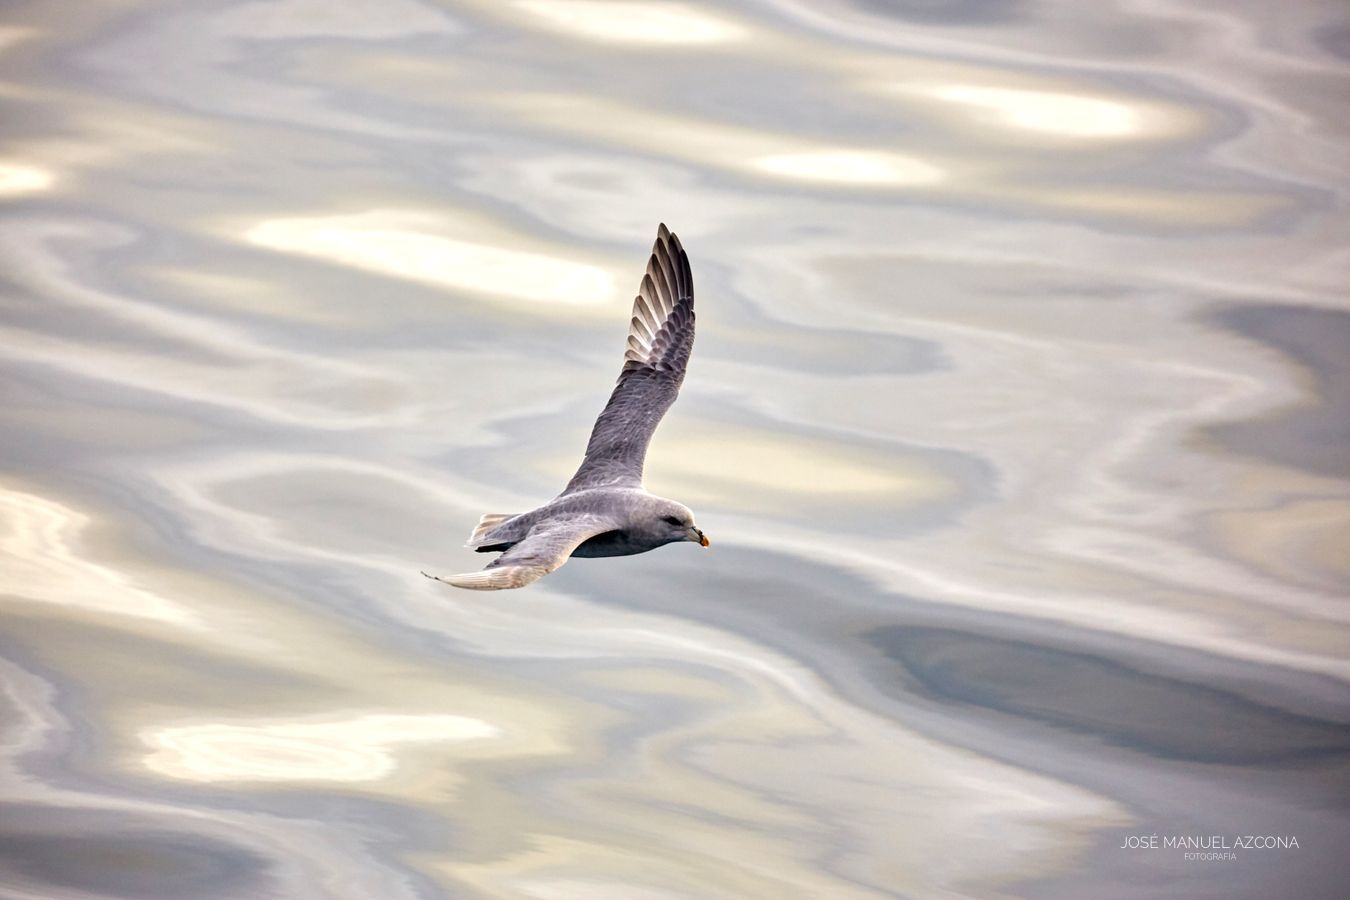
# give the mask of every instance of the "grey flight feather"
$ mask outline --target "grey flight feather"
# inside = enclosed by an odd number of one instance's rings
[[[435,579],[457,587],[480,590],[518,588],[533,582],[562,565],[570,556],[593,557],[632,555],[678,541],[710,542],[694,524],[692,511],[681,504],[648,493],[642,486],[644,457],[653,432],[679,392],[694,339],[693,283],[689,260],[677,237],[662,223],[634,304],[624,361],[618,382],[593,428],[583,462],[562,493],[547,505],[520,515],[486,514],[470,535],[468,546],[479,552],[503,552],[501,556],[479,572]]]
[[[563,493],[601,485],[641,486],[644,460],[651,437],[667,409],[673,404],[683,380],[694,338],[693,281],[688,258],[678,239],[662,224],[633,308],[624,364],[610,399],[594,425],[582,463]]]

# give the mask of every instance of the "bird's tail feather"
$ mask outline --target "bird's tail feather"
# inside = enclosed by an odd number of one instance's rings
[[[483,515],[471,533],[466,546],[472,548],[488,543],[486,534],[507,520],[514,518],[516,514],[502,514],[490,513]]]
[[[456,587],[473,590],[498,590],[518,588],[536,581],[551,570],[549,566],[531,565],[508,565],[497,567],[491,567],[476,572],[444,576],[433,576],[423,571],[424,576]]]

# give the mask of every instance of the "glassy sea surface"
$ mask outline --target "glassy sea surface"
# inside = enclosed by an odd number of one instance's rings
[[[1350,832],[1350,12],[1342,3],[1146,0],[1116,3],[832,0],[655,3],[590,0],[233,0],[4,4],[0,18],[0,894],[7,898],[423,898],[1344,897]],[[418,574],[474,571],[489,559],[461,547],[480,513],[530,510],[562,489],[619,369],[630,305],[659,221],[677,231],[693,259],[700,333],[681,398],[655,436],[646,485],[691,506],[711,540],[617,560],[577,560],[524,591],[458,592]]]

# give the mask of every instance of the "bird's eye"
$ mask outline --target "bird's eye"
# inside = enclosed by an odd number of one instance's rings
[[[664,516],[663,521],[673,526],[681,526],[682,522],[676,517],[672,516]]]

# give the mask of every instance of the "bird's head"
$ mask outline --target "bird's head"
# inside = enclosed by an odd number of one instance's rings
[[[660,530],[669,542],[692,541],[708,548],[710,542],[704,533],[695,525],[692,511],[680,504],[669,501],[658,512]]]

